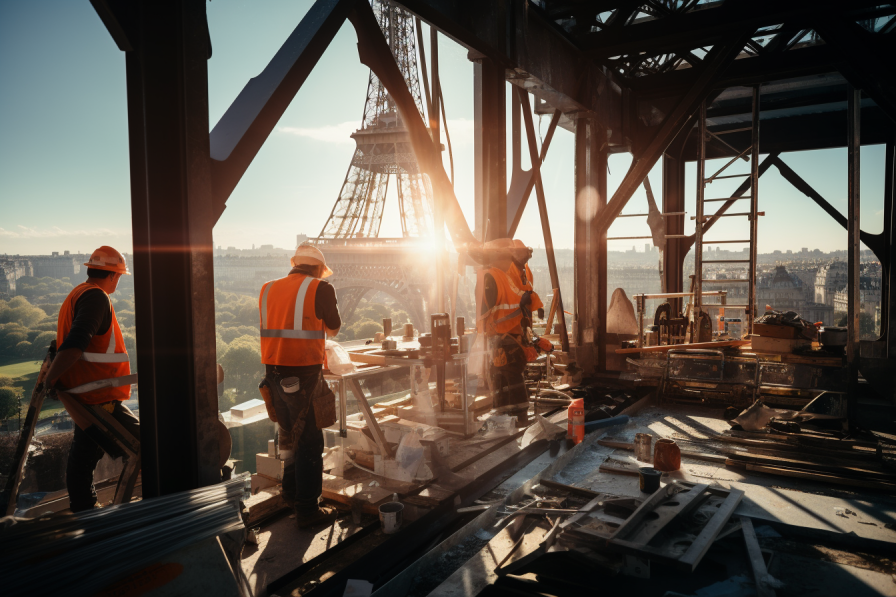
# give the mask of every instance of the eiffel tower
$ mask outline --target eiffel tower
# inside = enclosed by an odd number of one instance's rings
[[[427,305],[434,304],[431,290],[434,286],[432,261],[420,258],[431,247],[433,194],[427,178],[421,173],[406,130],[399,113],[384,86],[371,70],[361,127],[350,136],[356,141],[356,148],[337,200],[318,238],[313,241],[323,251],[334,274],[330,279],[336,289],[344,321],[351,321],[360,299],[369,292],[383,292],[397,300],[407,311],[418,329],[427,329]],[[372,8],[422,117],[424,113],[418,73],[414,18],[410,13],[389,0],[372,0]],[[388,187],[393,178],[398,201],[402,239],[383,239],[379,237]]]

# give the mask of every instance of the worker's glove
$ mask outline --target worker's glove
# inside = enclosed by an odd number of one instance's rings
[[[553,352],[554,348],[553,343],[542,337],[535,340],[534,345],[537,350],[542,353],[549,353]]]
[[[545,317],[545,312],[543,307],[537,310],[538,317],[541,319],[544,319]]]
[[[526,291],[521,296],[519,304],[522,309],[527,309],[531,312],[532,296],[532,291]]]

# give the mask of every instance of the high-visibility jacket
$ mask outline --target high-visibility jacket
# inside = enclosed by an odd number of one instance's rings
[[[268,365],[295,366],[322,365],[326,362],[325,352],[326,332],[324,322],[315,315],[315,297],[320,280],[303,274],[291,274],[286,277],[265,283],[259,297],[260,326],[262,363]]]
[[[120,327],[110,300],[111,324],[105,333],[94,335],[80,359],[59,377],[59,381],[65,388],[73,388],[91,382],[124,377],[130,375],[129,359]],[[84,282],[73,289],[61,306],[57,326],[57,346],[61,346],[71,329],[76,302],[86,291],[100,288],[93,283]],[[129,383],[118,387],[108,387],[77,394],[76,397],[85,404],[99,404],[115,400],[122,401],[129,399],[131,391]]]
[[[480,306],[485,304],[485,275],[490,273],[495,281],[497,289],[497,298],[494,306],[479,314],[477,321],[477,330],[488,335],[501,334],[522,334],[521,322],[523,315],[520,306],[520,300],[523,293],[510,280],[508,272],[492,267],[479,270],[477,274],[477,302]],[[517,268],[513,264],[510,268]]]
[[[524,283],[518,267],[514,266],[511,267],[510,272],[512,279],[512,283],[520,290],[524,292],[531,292],[531,302],[529,307],[532,313],[545,306],[539,296],[534,291],[532,273],[528,265],[529,264],[525,264],[526,279]]]

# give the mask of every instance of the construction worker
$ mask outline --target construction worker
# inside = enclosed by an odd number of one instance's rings
[[[490,376],[495,394],[494,407],[500,412],[516,417],[519,427],[527,425],[528,395],[525,385],[524,374],[526,363],[531,360],[531,345],[526,339],[531,336],[531,309],[533,292],[521,289],[517,280],[520,271],[518,263],[524,263],[529,249],[517,247],[512,239],[498,239],[485,243],[481,250],[471,251],[471,256],[485,266],[478,271],[477,286],[477,302],[480,306],[476,329],[485,336],[490,356]]]
[[[259,297],[261,352],[267,375],[259,387],[278,423],[278,442],[282,458],[293,454],[294,463],[284,471],[283,498],[294,508],[298,525],[302,528],[332,522],[339,514],[335,508],[321,505],[323,463],[322,454],[324,445],[322,429],[335,421],[322,421],[318,405],[332,406],[332,415],[335,419],[335,398],[322,377],[326,337],[336,335],[341,325],[335,290],[332,285],[322,279],[333,274],[320,250],[311,244],[301,244],[290,261],[292,269],[286,277],[265,283]]]
[[[124,256],[112,247],[102,246],[94,251],[86,264],[87,280],[74,288],[60,307],[57,326],[57,353],[47,374],[48,386],[62,391],[76,389],[71,395],[83,404],[96,405],[112,415],[126,430],[139,440],[139,419],[122,403],[130,398],[130,384],[136,382],[136,375],[131,375],[129,361],[122,334],[110,297],[115,291],[122,275],[130,275]],[[93,481],[94,470],[105,452],[100,445],[76,424],[66,470],[66,479],[71,511],[77,512],[94,508],[97,502]],[[99,389],[77,393],[77,388],[87,383],[108,381]]]

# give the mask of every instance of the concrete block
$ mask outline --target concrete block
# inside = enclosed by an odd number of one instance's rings
[[[264,401],[260,399],[253,399],[235,406],[230,409],[231,415],[234,419],[246,419],[267,412]]]
[[[269,441],[268,439],[268,456],[275,457],[277,457],[277,449],[276,442],[274,439],[270,439]]]
[[[294,460],[291,458],[283,460],[261,453],[256,455],[256,467],[257,473],[278,481],[282,481],[284,474],[285,467]]]
[[[277,482],[264,476],[260,475],[256,473],[251,476],[251,494],[253,495],[257,494],[261,490],[278,485]]]

